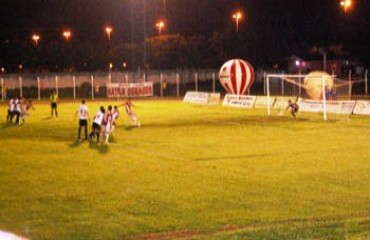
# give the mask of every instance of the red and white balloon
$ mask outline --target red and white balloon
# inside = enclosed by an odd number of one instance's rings
[[[239,59],[232,59],[223,64],[220,70],[219,74],[219,78],[222,85],[229,94],[243,95],[247,90],[249,90],[253,83],[254,79],[254,70],[250,63],[246,61]]]

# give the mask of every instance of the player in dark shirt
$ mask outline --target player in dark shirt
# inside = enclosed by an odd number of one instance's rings
[[[297,111],[298,113],[299,108],[298,104],[295,104],[297,103],[290,101],[292,100],[288,100],[288,105],[286,109],[287,111],[290,107],[291,111],[291,115],[294,117],[296,117]]]

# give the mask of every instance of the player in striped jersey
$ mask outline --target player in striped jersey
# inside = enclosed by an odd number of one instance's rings
[[[130,117],[134,125],[139,127],[141,125],[140,122],[138,122],[136,114],[134,114],[132,108],[135,105],[133,105],[131,100],[130,97],[126,103],[125,102],[125,107],[127,115]]]
[[[113,134],[116,124],[116,122],[115,122],[118,118],[120,114],[118,110],[118,107],[116,106],[115,105],[113,110],[112,117],[112,121],[113,119],[111,130],[111,134]]]
[[[104,117],[102,125],[103,127],[103,138],[105,143],[108,144],[109,137],[111,133],[111,131],[113,120],[112,106],[110,105],[109,105]]]

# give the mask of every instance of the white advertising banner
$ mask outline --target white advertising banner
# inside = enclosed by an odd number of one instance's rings
[[[288,105],[288,100],[292,100],[290,101],[295,102],[297,98],[298,97],[292,96],[276,96],[275,99],[276,99],[274,105],[274,109],[285,109]]]
[[[185,96],[183,100],[183,102],[201,104],[219,104],[219,102],[221,97],[220,93],[212,93],[204,92],[188,91]]]
[[[146,97],[153,96],[153,83],[151,82],[146,82],[144,83],[128,83],[130,84],[124,83],[115,83],[107,84],[107,95],[109,98],[130,97]]]
[[[244,95],[238,95],[226,94],[223,101],[223,106],[227,106],[245,108],[253,108],[257,97],[256,96]]]
[[[352,100],[342,100],[344,101],[336,100],[330,100],[332,101],[327,101],[327,112],[332,113],[341,114],[345,114],[349,115],[352,114],[354,108],[356,103],[356,101]],[[323,112],[323,103],[321,100],[317,100],[299,99],[297,104],[299,105],[299,110],[303,112]]]
[[[356,101],[356,104],[354,109],[353,114],[358,115],[370,115],[370,101],[361,100],[357,100],[359,101]]]
[[[256,109],[257,108],[267,108],[268,104],[267,103],[267,96],[257,96],[255,104]],[[270,97],[270,106],[271,108],[274,104],[276,99],[275,97]]]

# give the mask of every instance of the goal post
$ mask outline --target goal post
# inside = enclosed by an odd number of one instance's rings
[[[330,117],[334,118],[337,116],[350,115],[355,105],[355,101],[351,100],[351,90],[354,82],[350,80],[342,80],[333,75],[330,75],[324,72],[315,71],[309,74],[266,74],[266,90],[267,114],[272,115],[273,109],[277,109],[281,113],[284,107],[288,106],[288,99],[293,101],[295,100],[300,107],[300,112],[315,113],[320,113],[325,121],[328,119],[328,113],[330,113]],[[275,102],[273,106],[270,104],[274,101]]]

